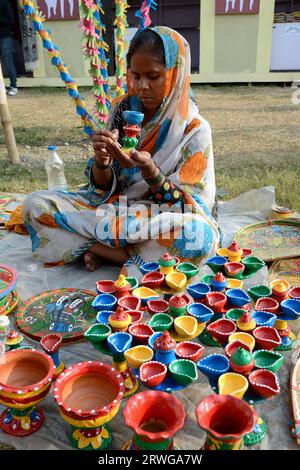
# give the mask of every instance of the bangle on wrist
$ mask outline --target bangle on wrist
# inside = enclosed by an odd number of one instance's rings
[[[111,158],[108,164],[105,165],[98,163],[96,159],[94,160],[94,164],[97,169],[103,170],[110,169],[112,166],[113,161],[112,158]]]
[[[160,184],[164,181],[165,177],[165,176],[162,172],[159,167],[156,166],[155,170],[153,173],[153,177],[152,175],[149,177],[144,177],[145,180],[149,186],[152,186]],[[155,176],[156,171],[157,169],[159,170],[158,174]]]

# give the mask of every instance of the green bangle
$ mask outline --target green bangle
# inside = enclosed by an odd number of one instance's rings
[[[144,178],[147,183],[149,186],[161,184],[163,181],[165,177],[165,176],[159,168],[159,172],[157,176],[150,178]]]

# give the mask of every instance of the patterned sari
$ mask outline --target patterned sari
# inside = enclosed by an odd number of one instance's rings
[[[153,195],[139,170],[131,173],[121,168],[118,162],[114,162],[112,167],[113,177],[111,187],[107,192],[96,188],[92,174],[93,158],[89,161],[86,173],[89,182],[84,189],[74,192],[62,192],[40,191],[27,196],[23,210],[25,224],[31,236],[33,254],[49,266],[58,265],[76,261],[94,244],[99,242],[110,247],[126,247],[129,257],[125,267],[128,274],[139,276],[139,267],[142,262],[158,259],[166,250],[181,259],[193,259],[194,264],[201,265],[215,251],[219,240],[217,225],[210,213],[215,200],[215,180],[211,130],[208,122],[200,115],[196,105],[190,96],[190,48],[186,40],[175,31],[165,27],[155,27],[154,31],[160,36],[164,44],[166,68],[164,98],[159,110],[148,124],[143,127],[139,142],[139,149],[149,152],[166,177],[164,195]],[[141,103],[138,97],[134,96],[128,75],[128,96],[115,103],[112,108],[109,124],[110,129],[118,128],[120,132],[119,140],[122,144],[124,119],[121,112],[128,109],[141,111]]]

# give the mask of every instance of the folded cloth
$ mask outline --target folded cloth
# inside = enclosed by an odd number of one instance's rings
[[[24,224],[24,220],[23,218],[22,211],[23,205],[21,204],[11,213],[9,221],[5,224],[5,228],[8,230],[14,231],[19,234],[25,235],[29,234]]]

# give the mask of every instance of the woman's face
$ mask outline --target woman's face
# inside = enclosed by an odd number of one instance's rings
[[[144,49],[139,49],[132,57],[129,71],[131,84],[134,94],[140,98],[145,109],[154,112],[158,110],[164,97],[164,91],[166,67],[151,53]]]

